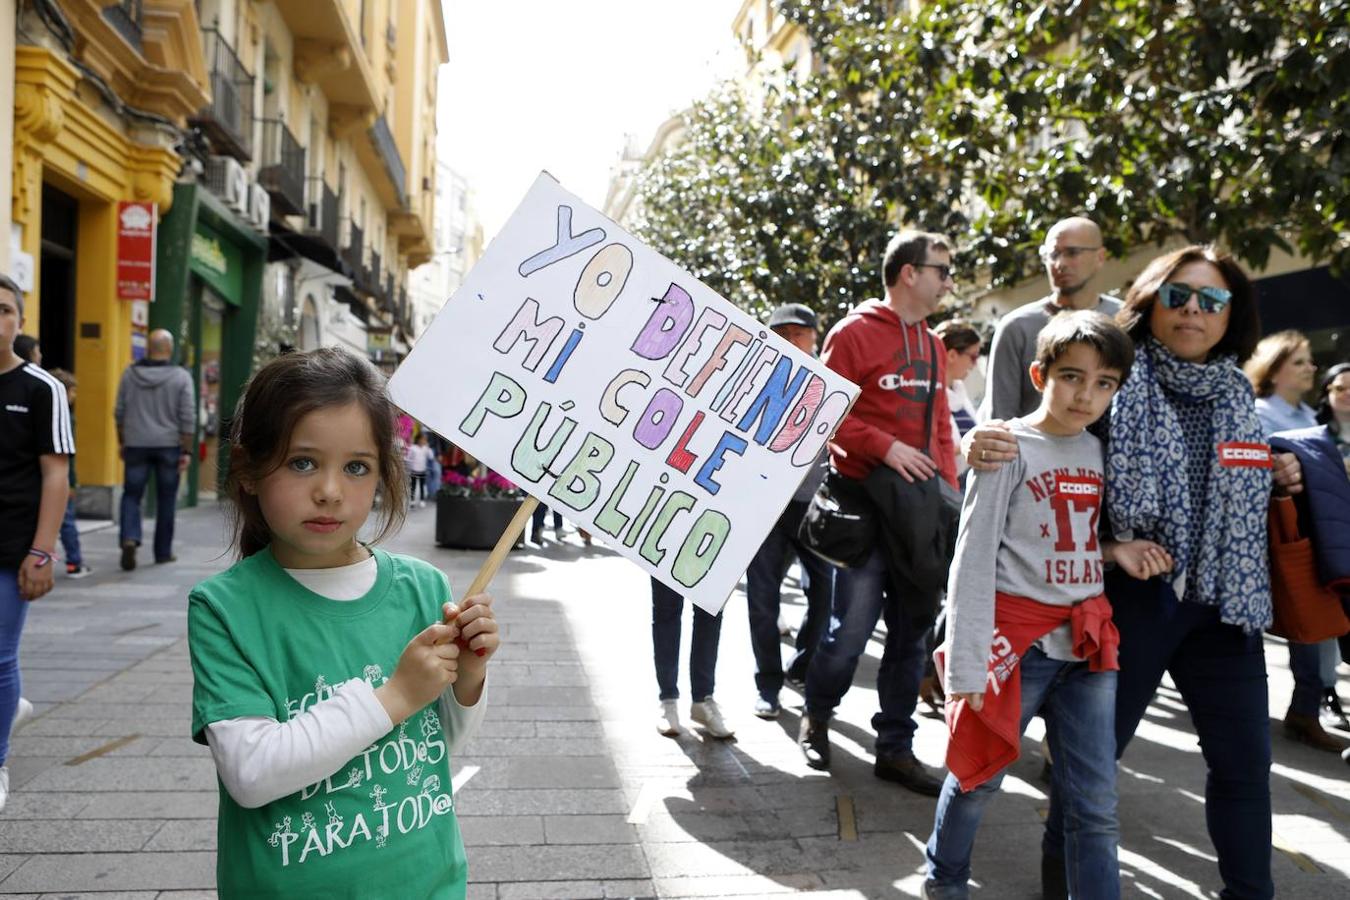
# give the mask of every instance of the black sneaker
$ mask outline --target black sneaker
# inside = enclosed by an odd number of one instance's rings
[[[136,557],[137,545],[135,541],[128,540],[122,542],[120,565],[121,569],[125,571],[133,571],[136,567]]]
[[[827,770],[830,765],[830,748],[828,734],[828,722],[813,719],[803,714],[799,731],[798,742],[808,766],[818,770]]]
[[[942,781],[926,769],[912,754],[894,756],[878,755],[874,767],[874,774],[879,778],[897,783],[913,792],[937,798],[941,793]]]

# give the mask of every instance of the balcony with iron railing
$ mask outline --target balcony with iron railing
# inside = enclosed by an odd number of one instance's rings
[[[406,183],[407,179],[404,164],[386,118],[381,114],[368,131],[368,137],[393,188],[399,207],[405,206],[407,193]]]
[[[337,250],[339,238],[338,211],[340,207],[338,195],[330,188],[322,176],[312,176],[306,179],[307,208],[305,232],[321,239],[333,250]]]
[[[305,213],[305,150],[281,119],[259,119],[262,126],[262,152],[257,181],[271,194],[273,210],[285,215],[300,215]]]
[[[342,251],[342,257],[352,271],[354,281],[364,283],[366,279],[366,273],[364,257],[363,232],[361,228],[353,223],[349,227],[349,233],[347,245]]]
[[[211,88],[211,103],[189,119],[206,133],[216,151],[230,155],[244,161],[252,158],[252,143],[254,79],[244,67],[233,49],[216,28],[202,28],[204,50]]]
[[[139,52],[144,52],[143,43],[143,32],[144,0],[122,0],[105,7],[102,11],[103,18],[116,29],[119,34],[133,47]]]
[[[372,251],[370,255],[370,264],[367,270],[368,285],[367,285],[369,292],[379,297],[382,293],[381,270],[382,261],[380,254]]]

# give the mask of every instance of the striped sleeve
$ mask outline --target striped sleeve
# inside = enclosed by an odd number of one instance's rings
[[[45,428],[40,425],[34,431],[39,440],[39,454],[74,455],[75,449],[66,392],[63,384],[38,366],[28,364],[24,371],[39,383],[32,390],[33,418],[34,423],[49,422],[49,427]]]

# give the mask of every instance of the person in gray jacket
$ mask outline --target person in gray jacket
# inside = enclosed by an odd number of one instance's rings
[[[1041,396],[1030,380],[1029,367],[1034,360],[1037,337],[1053,316],[1062,311],[1088,309],[1114,317],[1122,304],[1115,298],[1095,293],[1091,287],[1106,260],[1101,231],[1092,220],[1081,217],[1070,217],[1057,222],[1047,233],[1039,254],[1045,266],[1051,291],[1049,295],[1006,314],[999,321],[992,340],[986,372],[985,393],[977,413],[977,421],[1003,420],[1030,415],[1040,406]]]
[[[124,491],[121,502],[121,569],[129,571],[136,567],[136,552],[142,538],[141,503],[152,470],[155,476],[157,507],[154,542],[155,563],[173,562],[172,542],[179,477],[188,465],[195,432],[195,398],[192,378],[185,369],[172,363],[174,343],[171,333],[161,329],[149,333],[146,358],[126,368],[119,383],[114,412],[120,454],[125,466]]]

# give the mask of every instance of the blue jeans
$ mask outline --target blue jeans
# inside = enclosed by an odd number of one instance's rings
[[[906,612],[888,584],[888,575],[882,553],[875,550],[863,566],[835,571],[830,619],[808,670],[805,693],[807,714],[817,721],[828,721],[852,682],[860,658],[878,622],[883,616],[887,627],[886,643],[876,679],[881,710],[872,718],[877,756],[908,755],[912,750],[912,740],[917,727],[913,717],[927,653],[926,643],[927,623],[916,623]]]
[[[1220,622],[1218,608],[1171,601],[1171,589],[1158,579],[1138,582],[1117,569],[1107,574],[1105,588],[1121,638],[1116,717],[1117,756],[1123,754],[1166,671],[1187,704],[1207,767],[1205,810],[1208,830],[1217,855],[1224,900],[1267,900],[1274,897],[1271,863],[1272,815],[1269,777],[1271,754],[1268,689],[1262,637]],[[1045,852],[1054,855],[1062,844],[1062,799],[1055,790],[1046,824]]]
[[[804,675],[821,636],[830,607],[833,578],[832,567],[804,547],[797,538],[797,530],[808,504],[803,501],[791,501],[770,532],[752,560],[747,571],[747,594],[750,634],[756,667],[755,680],[760,697],[776,702],[784,680],[778,619],[781,607],[781,589],[782,577],[790,553],[795,553],[801,563],[803,586],[807,599],[807,611],[797,635],[795,652],[788,669],[799,679]]]
[[[1120,898],[1115,740],[1117,672],[1091,672],[1087,663],[1054,660],[1033,646],[1023,655],[1020,666],[1021,704],[1020,733],[1036,713],[1046,713],[1056,789],[1064,801],[1066,875],[1072,898]],[[1006,770],[969,792],[962,791],[956,778],[949,773],[944,782],[926,852],[930,897],[957,900],[967,897],[973,845],[985,807],[998,790]]]
[[[661,700],[679,699],[678,681],[683,596],[652,578],[653,619],[652,625],[655,671]],[[722,615],[713,616],[698,607],[694,607],[693,630],[689,658],[691,697],[694,702],[700,702],[712,696],[715,685],[715,673],[722,620]]]
[[[172,554],[172,543],[179,476],[178,465],[180,451],[178,447],[147,448],[143,447],[124,447],[125,481],[120,507],[121,519],[119,542],[133,541],[139,547],[142,538],[141,503],[152,469],[156,480],[156,516],[154,542],[154,554],[156,561],[167,560]]]
[[[78,566],[82,564],[82,556],[78,529],[76,525],[75,501],[73,492],[67,503],[59,533],[65,556],[65,562]]]
[[[0,765],[4,765],[8,757],[10,732],[20,696],[21,680],[18,662],[18,647],[29,604],[20,598],[18,587],[18,569],[0,569]]]

